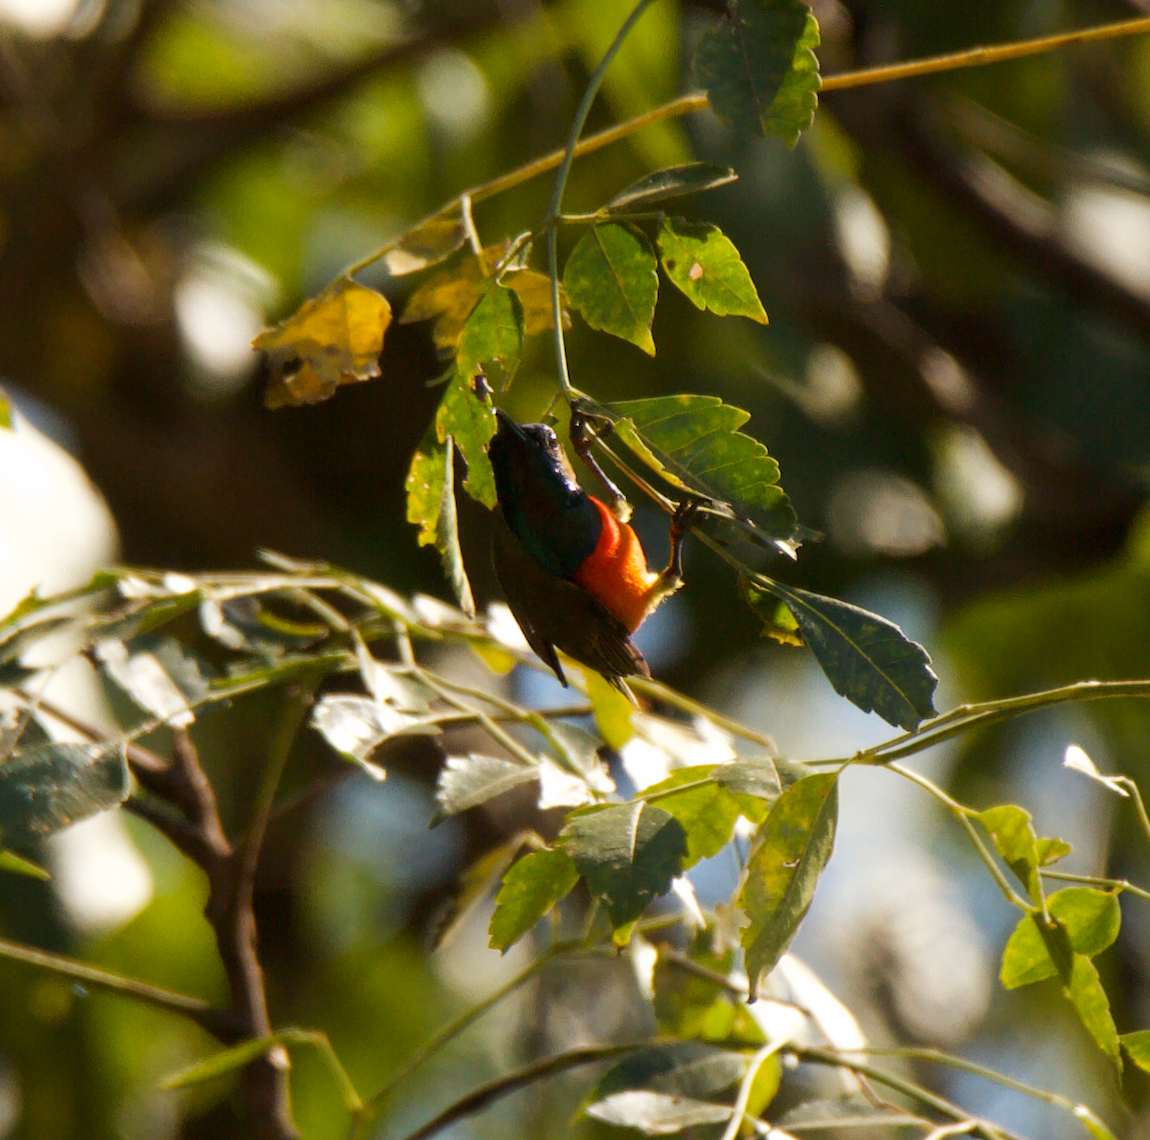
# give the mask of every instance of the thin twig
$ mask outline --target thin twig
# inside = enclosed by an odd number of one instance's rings
[[[71,979],[83,985],[134,998],[159,1008],[186,1016],[221,1041],[230,1042],[237,1038],[239,1030],[235,1020],[228,1011],[216,1008],[201,999],[167,990],[59,955],[0,939],[0,957],[30,965]]]

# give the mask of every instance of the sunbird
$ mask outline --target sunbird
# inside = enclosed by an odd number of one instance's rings
[[[651,676],[646,660],[630,639],[645,618],[682,584],[682,542],[696,508],[685,503],[675,512],[670,529],[671,550],[667,567],[659,574],[648,569],[646,557],[635,531],[605,504],[582,489],[555,432],[544,423],[519,424],[497,409],[498,430],[489,447],[499,507],[491,546],[496,574],[508,604],[531,648],[551,667],[564,687],[568,684],[555,649],[599,672],[618,689],[627,692],[621,678],[631,675]]]

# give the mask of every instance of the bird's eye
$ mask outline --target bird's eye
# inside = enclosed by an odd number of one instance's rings
[[[545,440],[548,445],[553,447],[558,445],[558,440],[556,435],[552,429],[548,428],[545,431]]]

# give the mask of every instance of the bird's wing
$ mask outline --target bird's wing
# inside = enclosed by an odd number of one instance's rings
[[[618,687],[619,677],[637,674],[648,677],[651,673],[644,658],[631,641],[627,628],[592,595],[574,583],[553,575],[536,561],[510,530],[502,518],[496,515],[493,531],[492,553],[496,575],[511,610],[531,647],[554,671],[565,686],[566,680],[555,652],[556,648],[600,673]]]

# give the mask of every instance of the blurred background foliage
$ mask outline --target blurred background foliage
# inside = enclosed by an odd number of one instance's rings
[[[832,93],[797,149],[727,132],[708,114],[658,125],[575,166],[567,205],[590,210],[651,167],[695,158],[734,166],[740,181],[686,207],[722,227],[741,249],[772,320],[768,328],[702,315],[668,288],[655,320],[656,358],[576,324],[568,340],[575,384],[602,399],[707,391],[749,410],[804,523],[827,532],[785,575],[795,584],[860,601],[898,621],[934,653],[947,705],[1087,679],[1147,676],[1150,647],[1150,36],[911,82]],[[402,590],[445,594],[438,563],[404,522],[403,474],[435,404],[437,363],[427,326],[392,327],[379,381],[349,388],[321,407],[267,412],[252,337],[361,256],[461,191],[561,143],[586,78],[631,5],[612,0],[0,0],[0,376],[24,417],[80,460],[111,506],[124,561],[191,569],[250,566],[259,545],[344,564]],[[353,781],[273,830],[256,901],[275,1021],[324,1027],[358,1083],[372,1088],[446,1018],[506,977],[509,965],[483,949],[483,921],[432,956],[426,939],[455,875],[496,838],[539,820],[517,799],[427,834],[438,754],[424,741],[393,760],[387,785]],[[1104,1107],[1123,1136],[1150,1135],[1145,1076],[1127,1074],[1132,1115],[1051,983],[1007,996],[993,979],[1009,915],[948,828],[878,774],[848,772],[839,849],[798,945],[879,1040],[940,1043]],[[0,1135],[38,1140],[242,1136],[227,1082],[175,1095],[156,1092],[157,1078],[208,1049],[206,1037],[175,1019],[5,965],[0,968]],[[221,990],[198,873],[135,819],[85,848],[90,876],[68,896],[65,850],[55,886],[0,878],[0,929],[210,999]],[[758,638],[721,564],[690,550],[687,587],[645,627],[642,645],[659,676],[773,733],[789,756],[839,755],[885,736],[883,727],[837,700],[804,656]],[[1057,764],[1067,743],[1081,743],[1103,769],[1150,776],[1150,722],[1138,705],[1036,716],[933,757],[934,770],[979,806],[1015,797],[1035,811],[1039,830],[1076,843],[1074,871],[1123,877],[1148,871],[1123,815]],[[1150,10],[1143,0],[817,0],[823,73],[1112,20]],[[546,1048],[626,1031],[641,1015],[626,965],[546,976],[399,1092],[388,1127],[418,1124],[446,1095]],[[639,113],[695,86],[686,63],[721,3],[662,0],[643,19],[609,74],[590,129]],[[250,799],[275,714],[257,703],[204,719],[196,735],[228,819]],[[1133,900],[1117,950],[1100,962],[1121,1032],[1150,1025],[1150,921]],[[566,1136],[582,1085],[562,1080],[452,1134]],[[919,1077],[1028,1133],[1055,1139],[1073,1127],[927,1066]],[[292,1079],[298,1117],[306,1137],[340,1135],[338,1096],[317,1061],[301,1055]],[[536,224],[550,186],[543,178],[476,208],[486,243]],[[550,346],[536,341],[506,401],[522,419],[537,415],[552,393]],[[480,603],[493,595],[479,507],[461,504],[464,547]],[[363,278],[399,304],[421,278],[387,279],[382,269]],[[638,526],[659,560],[662,522],[639,507]],[[520,699],[558,699],[535,678],[514,678]],[[301,782],[321,745],[309,737],[294,765]],[[128,884],[128,903],[83,906]]]

